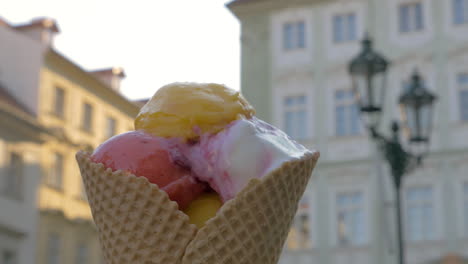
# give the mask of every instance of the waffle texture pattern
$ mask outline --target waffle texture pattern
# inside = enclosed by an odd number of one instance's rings
[[[216,216],[211,219],[199,230],[188,222],[188,216],[178,210],[177,204],[169,200],[166,193],[143,177],[137,177],[122,171],[113,172],[109,169],[105,169],[102,164],[93,163],[86,152],[78,152],[76,156],[85,185],[94,220],[97,226],[104,255],[107,264],[145,264],[149,263],[172,264],[276,264],[278,260],[297,208],[299,200],[302,196],[319,156],[318,152],[305,154],[301,159],[289,161],[262,179],[252,179],[246,187],[233,199],[225,203],[218,212]]]

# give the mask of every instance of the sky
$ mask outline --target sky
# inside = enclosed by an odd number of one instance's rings
[[[122,92],[130,99],[150,98],[160,86],[177,81],[212,82],[222,83],[234,89],[239,90],[239,67],[240,62],[239,47],[239,22],[225,6],[226,0],[135,0],[131,1],[115,0],[5,0],[0,2],[0,16],[14,24],[28,22],[35,17],[48,17],[56,20],[61,32],[57,35],[54,45],[57,50],[86,70],[98,69],[114,66],[123,67],[127,76],[122,85]]]

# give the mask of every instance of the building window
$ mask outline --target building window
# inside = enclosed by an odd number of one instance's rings
[[[296,22],[288,22],[284,24],[283,25],[283,46],[284,50],[292,50],[301,49],[305,48],[306,43],[305,42],[305,22],[303,21],[298,21]]]
[[[406,205],[406,219],[407,239],[413,241],[419,241],[433,239],[435,238],[434,207],[433,188],[429,186],[425,186],[423,187],[412,187],[406,190],[406,195],[405,199]]]
[[[421,2],[414,2],[412,3],[407,3],[399,5],[399,31],[402,33],[415,32],[423,30],[424,26],[424,22],[423,7]]]
[[[297,139],[303,139],[307,137],[307,131],[306,104],[306,96],[302,95],[298,96],[289,96],[285,97],[283,101],[284,111],[284,129],[287,134],[291,137]]]
[[[64,118],[64,109],[65,97],[65,93],[64,89],[59,87],[55,87],[54,107],[54,113],[57,117]]]
[[[360,132],[360,124],[359,111],[353,92],[350,90],[337,90],[335,93],[335,132],[337,136],[341,136],[358,135]]]
[[[62,154],[58,153],[54,153],[52,166],[50,171],[48,179],[47,184],[55,188],[60,189],[62,188],[63,180],[64,162],[64,158]]]
[[[109,138],[115,135],[116,133],[116,119],[115,119],[111,117],[107,117],[106,122],[106,138]]]
[[[48,238],[47,249],[47,263],[50,264],[59,264],[60,262],[60,237],[56,234],[50,234]]]
[[[465,182],[463,185],[463,205],[464,221],[464,225],[465,235],[468,236],[468,182]]]
[[[1,255],[2,261],[0,263],[5,264],[17,264],[16,253],[13,251],[9,250],[5,250],[3,251],[2,252],[2,257]]]
[[[459,93],[459,102],[460,120],[463,121],[468,121],[468,73],[460,73],[462,74],[458,74],[456,80]]]
[[[365,230],[364,207],[364,200],[362,192],[358,191],[359,192],[341,193],[337,194],[336,200],[337,216],[337,241],[339,246],[356,245],[360,245],[365,243]]]
[[[91,132],[92,131],[93,115],[93,107],[89,104],[84,102],[83,107],[82,125],[82,129],[87,132]]]
[[[79,244],[77,247],[75,264],[87,264],[88,262],[88,247],[84,244]]]
[[[9,163],[5,179],[3,193],[8,197],[15,199],[21,199],[22,195],[23,171],[23,161],[20,155],[16,153],[12,153],[10,156],[10,163]]]
[[[311,233],[311,220],[309,212],[310,212],[308,196],[304,196],[299,203],[299,208],[290,231],[287,241],[287,248],[290,250],[299,250],[308,249],[312,248]]]
[[[453,12],[453,23],[456,25],[467,24],[468,22],[468,0],[452,0]]]
[[[347,14],[343,14],[335,15],[332,22],[333,24],[333,41],[336,43],[341,43],[345,42],[354,41],[357,39],[357,34],[356,15],[353,13],[349,13]]]

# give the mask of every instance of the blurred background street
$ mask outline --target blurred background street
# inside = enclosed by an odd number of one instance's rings
[[[75,157],[76,150],[91,150],[110,137],[133,129],[133,119],[147,99],[161,86],[174,81],[218,82],[240,91],[256,109],[258,117],[278,127],[307,147],[321,151],[321,158],[299,207],[279,264],[363,264],[370,263],[449,264],[468,263],[468,0],[235,0],[228,2],[210,0],[194,1],[98,1],[18,0],[0,2],[0,264],[99,264],[104,262]],[[424,89],[428,110],[413,118],[411,111],[422,111],[422,105],[414,103]],[[404,152],[389,150],[397,137]],[[396,189],[395,181],[399,176],[402,184]],[[397,189],[400,193],[401,203],[397,203]]]

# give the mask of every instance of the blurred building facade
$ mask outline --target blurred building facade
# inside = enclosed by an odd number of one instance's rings
[[[468,0],[320,0],[281,1],[277,0],[235,0],[226,5],[241,22],[241,89],[246,98],[256,107],[258,116],[276,125],[307,146],[321,151],[320,161],[301,204],[280,263],[361,263],[396,263],[396,243],[393,187],[387,166],[370,140],[360,121],[358,110],[351,92],[351,81],[347,71],[348,62],[360,51],[360,40],[366,31],[373,37],[376,49],[385,55],[392,63],[387,78],[386,100],[381,131],[389,131],[389,121],[400,117],[396,101],[416,67],[427,84],[439,97],[436,107],[430,154],[426,159],[423,167],[406,176],[403,189],[403,215],[407,263],[440,263],[449,256],[455,256],[459,259],[468,258],[468,114]]]
[[[41,175],[40,158],[40,145],[53,137],[20,103],[18,103],[0,84],[0,211],[0,263],[34,263],[35,259],[37,224],[37,189]]]
[[[41,173],[35,172],[38,185],[35,203],[37,217],[34,223],[36,234],[35,249],[31,253],[36,261],[26,262],[20,261],[8,263],[90,263],[94,264],[103,263],[96,230],[94,226],[74,154],[80,149],[92,149],[111,136],[133,129],[133,119],[140,107],[126,99],[119,93],[120,80],[126,76],[121,68],[112,68],[89,72],[84,70],[55,50],[53,46],[54,35],[60,32],[55,21],[48,19],[37,19],[22,25],[11,25],[5,22],[0,27],[0,80],[9,94],[31,114],[33,121],[53,134],[37,146],[37,164]],[[1,148],[0,153],[4,153],[5,148]]]

